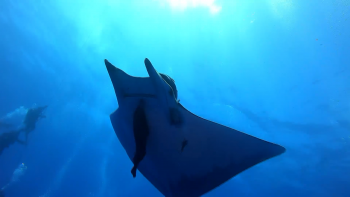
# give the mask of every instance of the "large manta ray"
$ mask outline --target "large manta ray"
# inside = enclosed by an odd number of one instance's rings
[[[147,139],[146,155],[137,168],[165,197],[198,197],[215,188],[241,172],[263,161],[283,153],[286,148],[254,137],[233,129],[202,118],[192,113],[182,106],[177,99],[177,91],[174,81],[169,77],[156,71],[149,60],[145,58],[145,64],[149,77],[132,77],[105,60],[105,64],[112,82],[119,105],[118,109],[109,116],[116,134],[130,159],[133,160],[136,149],[133,127],[135,110],[139,107],[140,99],[144,101],[144,109],[147,119],[149,135]]]

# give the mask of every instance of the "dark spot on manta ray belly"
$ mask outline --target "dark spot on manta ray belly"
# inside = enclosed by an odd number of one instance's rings
[[[184,139],[182,143],[181,151],[182,153],[185,147],[188,143],[188,140]]]
[[[178,126],[182,125],[183,121],[181,114],[178,109],[174,108],[171,108],[169,109],[170,113],[170,123],[173,125],[178,125]]]

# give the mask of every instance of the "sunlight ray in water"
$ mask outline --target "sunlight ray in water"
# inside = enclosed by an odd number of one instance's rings
[[[175,9],[176,10],[185,10],[191,8],[201,7],[205,7],[209,8],[210,13],[215,14],[219,13],[220,12],[222,8],[221,6],[216,4],[215,0],[167,0],[171,8]]]

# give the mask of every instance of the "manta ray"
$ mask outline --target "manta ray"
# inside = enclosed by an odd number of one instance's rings
[[[248,168],[285,152],[285,148],[279,145],[268,142],[236,130],[200,117],[192,113],[181,104],[177,98],[177,91],[174,80],[170,77],[157,71],[146,57],[144,61],[149,77],[135,77],[129,75],[106,60],[105,64],[114,88],[118,103],[118,109],[109,116],[115,132],[120,142],[124,148],[129,158],[133,161],[137,145],[135,141],[135,127],[147,130],[147,141],[145,145],[145,155],[138,165],[138,171],[166,197],[198,197],[212,190]],[[135,116],[139,109],[143,109],[143,123],[135,120],[139,115]]]

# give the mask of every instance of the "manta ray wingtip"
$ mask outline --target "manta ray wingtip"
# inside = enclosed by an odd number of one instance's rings
[[[106,59],[104,60],[105,64],[106,68],[107,68],[108,72],[110,72],[116,67],[114,66]]]
[[[276,153],[273,155],[277,156],[282,154],[286,152],[286,148],[282,146],[278,145],[277,146],[274,150],[273,152]]]
[[[104,62],[106,66],[111,65],[111,63],[106,59],[104,59]]]
[[[286,152],[286,148],[282,146],[281,147],[281,154]]]
[[[144,61],[145,65],[151,65],[151,63],[149,59],[147,58],[146,57]]]

